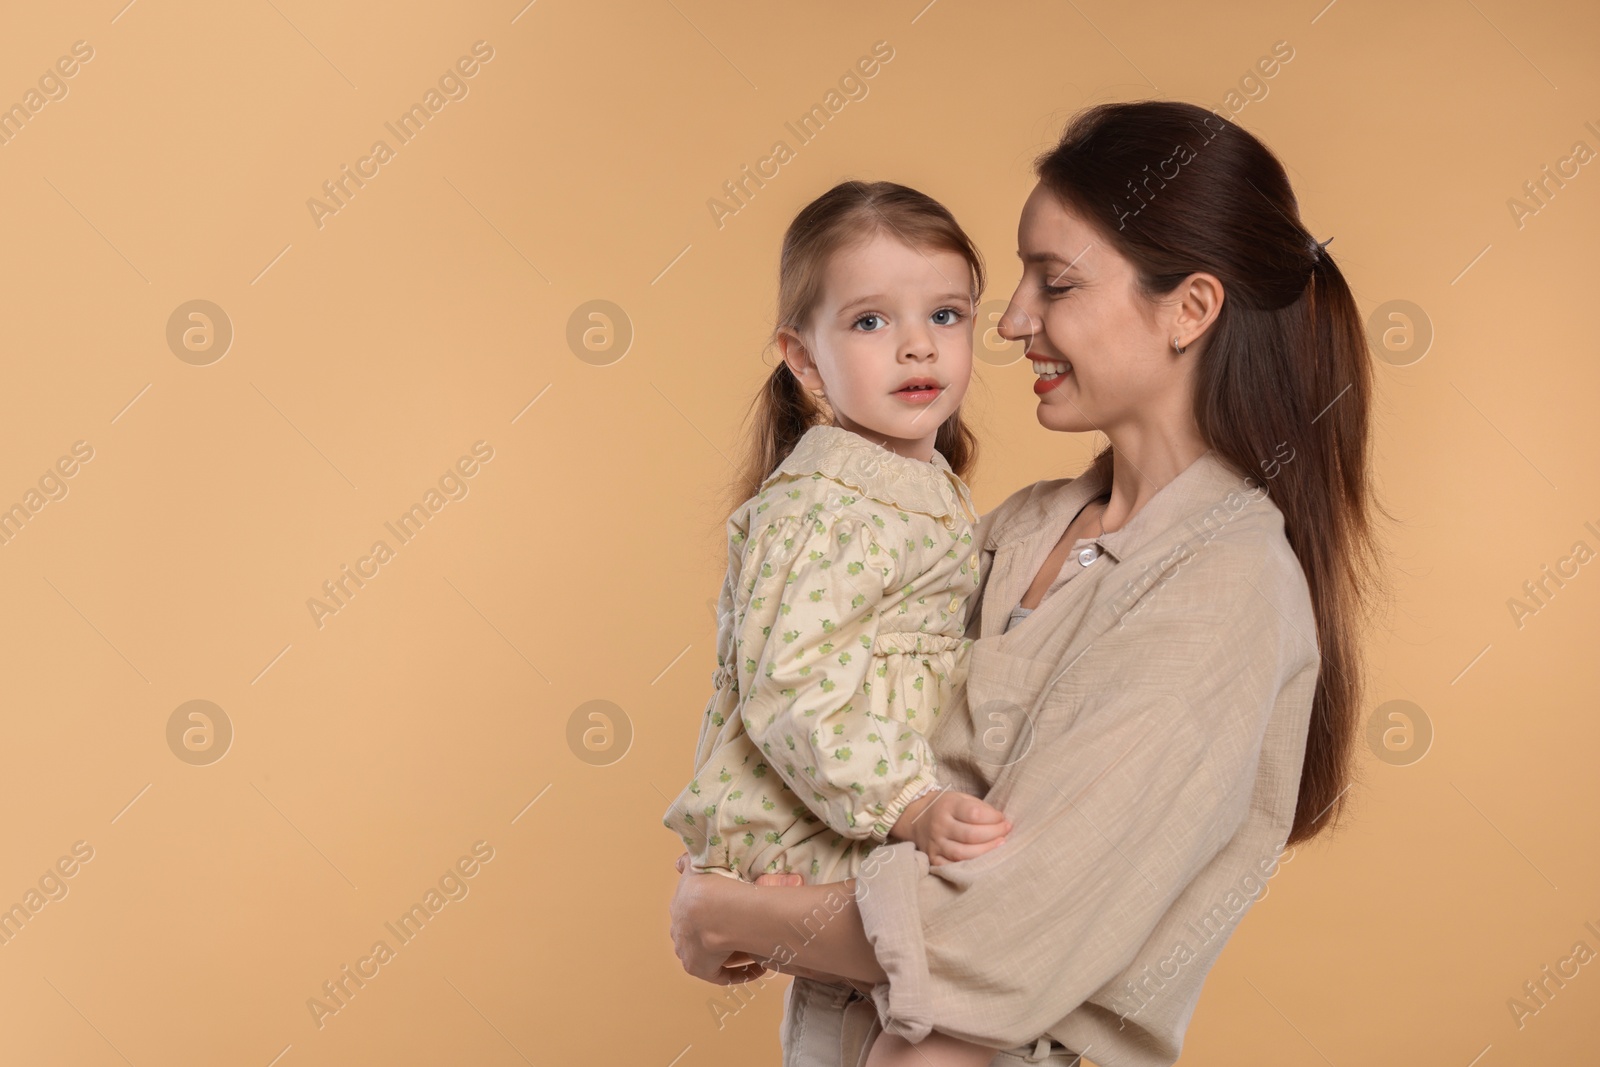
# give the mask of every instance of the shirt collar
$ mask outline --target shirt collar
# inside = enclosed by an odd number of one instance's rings
[[[929,462],[904,457],[849,430],[829,425],[816,425],[808,429],[792,451],[762,484],[763,488],[782,473],[798,476],[818,473],[852,486],[865,496],[891,504],[903,511],[923,513],[939,519],[959,515],[976,522],[967,486],[954,473],[945,457],[935,449]]]
[[[1250,483],[1213,449],[1208,449],[1151,497],[1123,527],[1089,538],[1119,562],[1199,511],[1210,507],[1234,492],[1247,492]],[[1091,466],[1077,477],[1042,481],[1033,486],[1033,491],[1011,515],[989,522],[980,522],[980,542],[983,549],[994,550],[1048,531],[1055,539],[1083,506],[1103,493],[1107,487]]]

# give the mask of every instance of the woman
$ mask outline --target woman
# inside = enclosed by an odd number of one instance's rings
[[[766,876],[764,886],[683,874],[671,905],[673,938],[687,971],[710,981],[749,981],[774,968],[792,974],[782,1034],[787,1067],[856,1066],[878,1027],[913,1043],[934,1029],[1000,1049],[993,1063],[1100,1061],[1154,1067],[1175,1062],[1204,978],[1236,923],[1262,891],[1284,847],[1312,838],[1341,810],[1360,691],[1357,637],[1375,562],[1368,477],[1370,371],[1359,312],[1338,267],[1304,228],[1282,164],[1248,132],[1192,104],[1154,101],[1097,105],[1073,119],[1058,146],[1041,157],[1017,233],[1025,272],[1000,324],[1003,337],[1024,341],[1036,371],[1040,424],[1061,432],[1102,431],[1110,442],[1081,476],[1042,481],[1010,495],[978,524],[981,584],[964,714],[945,715],[931,743],[952,782],[1001,809],[1015,826],[1004,844],[974,858],[933,865],[907,841],[876,848],[861,878],[805,887],[797,876]],[[760,962],[722,972],[722,961],[742,950]]]

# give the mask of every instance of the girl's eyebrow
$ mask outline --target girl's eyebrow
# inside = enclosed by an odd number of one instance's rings
[[[839,311],[840,316],[846,314],[859,307],[886,302],[888,298],[882,294],[874,294],[858,298],[842,306]],[[957,292],[953,290],[933,297],[935,302],[946,303],[971,300],[971,293]]]

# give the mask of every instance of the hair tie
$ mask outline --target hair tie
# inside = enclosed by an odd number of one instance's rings
[[[1321,259],[1324,255],[1325,247],[1335,238],[1331,237],[1324,241],[1318,243],[1312,236],[1308,235],[1308,251],[1315,259]]]

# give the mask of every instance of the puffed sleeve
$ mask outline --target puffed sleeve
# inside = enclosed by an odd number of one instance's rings
[[[1053,699],[1068,683],[1046,690],[1029,752],[1004,769],[988,796],[1015,824],[1005,843],[976,858],[935,866],[905,841],[872,850],[855,885],[864,930],[888,978],[871,989],[885,1029],[916,1043],[933,1029],[994,1048],[1012,1047],[1036,1040],[1126,968],[1181,892],[1233,837],[1248,815],[1265,730],[1287,676],[1315,667],[1315,654],[1275,605],[1252,592],[1246,568],[1211,607],[1141,612],[1124,635],[1104,638],[1117,652],[1091,646],[1086,656],[1109,655],[1127,684],[1098,685],[1065,701]]]
[[[868,689],[880,614],[897,583],[898,561],[874,537],[875,526],[862,515],[848,514],[783,519],[753,540],[744,571],[757,576],[743,625],[743,668],[754,678],[739,709],[746,731],[794,792],[835,831],[849,839],[883,841],[911,797],[935,780],[932,751],[922,733],[874,713]]]

